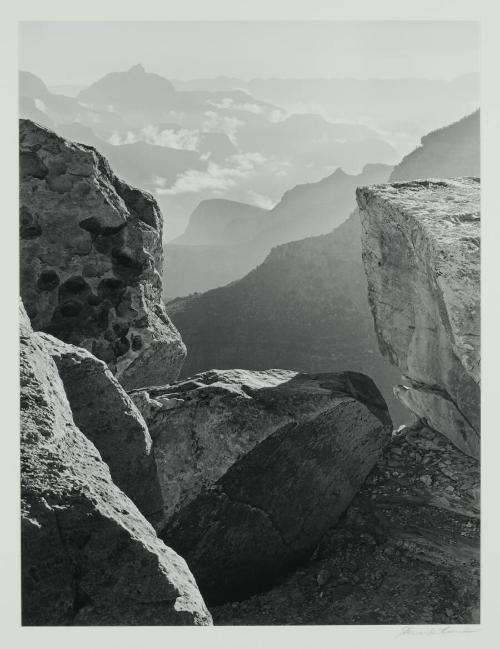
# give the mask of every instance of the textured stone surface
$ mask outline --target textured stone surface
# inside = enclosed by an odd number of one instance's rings
[[[475,457],[479,457],[480,419],[480,186],[478,179],[464,178],[445,181],[429,180],[358,188],[357,195],[363,230],[363,258],[369,286],[369,298],[381,351],[405,374],[405,385],[397,388],[396,393],[411,410],[449,438],[461,450]]]
[[[226,625],[319,624],[467,624],[479,622],[479,496],[480,473],[478,461],[458,451],[444,436],[418,424],[397,432],[339,523],[326,533],[313,557],[292,576],[270,591],[253,596],[245,601],[212,608],[215,623]]]
[[[70,405],[74,422],[80,430],[96,447],[109,468],[114,483],[126,493],[151,523],[157,524],[162,512],[162,499],[152,447],[152,442],[145,421],[130,398],[109,370],[104,362],[97,359],[87,350],[73,346],[58,340],[48,334],[40,333],[39,337],[51,357],[55,362]]]
[[[211,619],[185,561],[159,540],[152,528],[129,498],[113,484],[109,471],[95,447],[76,426],[55,364],[48,354],[42,337],[32,332],[24,313],[21,322],[21,420],[22,614],[24,625],[58,625],[209,624]]]
[[[328,527],[337,521],[376,462],[389,435],[391,424],[386,405],[372,381],[363,374],[347,373],[308,375],[285,373],[276,385],[257,376],[253,386],[249,379],[240,387],[236,381],[230,398],[231,386],[216,385],[212,389],[212,404],[200,407],[200,423],[215,406],[217,391],[226,396],[218,402],[226,411],[233,410],[233,418],[220,419],[210,432],[210,424],[190,431],[194,439],[200,431],[201,462],[205,462],[205,483],[197,495],[170,518],[161,536],[186,558],[207,601],[213,603],[244,597],[272,584],[311,553]],[[262,419],[274,414],[274,424],[261,431]],[[205,449],[212,438],[214,446],[212,464],[207,463],[210,456]],[[202,389],[196,399],[201,404],[204,398]],[[205,390],[205,399],[210,400],[210,390]],[[215,459],[217,469],[211,468]]]
[[[236,462],[271,434],[290,425],[314,420],[335,406],[338,400],[336,381],[342,394],[349,389],[366,399],[373,392],[373,401],[377,401],[378,393],[369,380],[354,373],[337,375],[352,380],[351,389],[343,379],[331,374],[305,375],[291,371],[274,369],[263,371],[233,370],[214,370],[202,373],[173,385],[132,392],[131,396],[146,420],[154,443],[154,450],[167,518],[193,500],[203,489],[212,485]]]
[[[70,343],[84,347],[106,362],[111,370],[124,385],[131,387],[175,380],[185,358],[185,348],[177,331],[166,315],[162,302],[162,218],[156,202],[150,195],[126,185],[114,175],[105,159],[94,148],[69,142],[28,120],[20,120],[20,186],[21,294],[28,314],[35,330],[42,330]]]

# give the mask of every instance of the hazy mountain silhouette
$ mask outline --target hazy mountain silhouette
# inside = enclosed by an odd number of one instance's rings
[[[479,104],[479,76],[474,74],[466,74],[451,80],[415,79],[358,79],[346,78],[314,79],[310,78],[284,79],[273,78],[245,80],[227,77],[182,81],[172,81],[179,89],[218,90],[244,89],[255,97],[281,106],[290,112],[314,113],[320,111],[322,115],[332,122],[344,121],[365,123],[379,130],[398,150],[400,156],[405,155],[418,141],[423,134],[455,120],[477,108]]]
[[[478,110],[473,113],[450,125],[439,129],[428,134],[421,139],[421,145],[404,158],[394,169],[391,175],[391,181],[428,178],[433,177],[480,176],[480,111]]]
[[[192,214],[185,232],[171,244],[200,246],[213,245],[228,245],[243,242],[252,236],[253,222],[257,217],[267,214],[268,211],[253,205],[222,199],[209,199],[201,202]]]
[[[263,260],[273,246],[293,240],[328,232],[345,220],[355,207],[355,190],[358,185],[386,182],[392,170],[391,166],[370,164],[365,166],[360,175],[350,175],[339,169],[319,182],[299,185],[286,192],[276,206],[269,211],[249,212],[248,206],[239,203],[220,201],[209,203],[210,211],[201,206],[192,215],[185,235],[165,246],[166,268],[164,287],[165,294],[173,297],[220,286],[245,274]],[[240,224],[235,241],[228,241],[227,233],[219,242],[214,235],[210,243],[208,236],[198,241],[188,234],[193,230],[192,220],[199,221],[205,219],[204,231],[218,230],[220,220],[236,221]]]

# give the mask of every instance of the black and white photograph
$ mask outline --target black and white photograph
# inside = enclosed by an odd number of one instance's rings
[[[9,494],[18,509],[19,626],[31,633],[26,647],[36,646],[36,627],[257,627],[392,628],[410,636],[418,627],[475,645],[483,622],[481,492],[481,133],[482,127],[481,20],[449,17],[318,19],[209,19],[193,11],[188,19],[151,19],[146,10],[142,19],[20,19],[17,24],[16,103],[18,174],[18,236],[9,245],[19,258],[9,271],[19,307],[9,312],[19,338],[10,342],[18,362],[17,419],[4,434],[19,434],[13,465],[18,486]],[[412,646],[425,647],[428,640],[423,633]]]

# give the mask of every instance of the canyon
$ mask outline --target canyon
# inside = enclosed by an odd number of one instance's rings
[[[21,369],[22,588],[24,625],[454,624],[479,623],[479,288],[480,214],[478,177],[448,178],[444,153],[440,178],[395,180],[405,170],[370,164],[359,176],[336,172],[324,182],[347,182],[342,214],[331,207],[332,193],[314,209],[315,184],[286,195],[294,206],[265,239],[279,244],[257,268],[227,286],[162,304],[169,271],[164,265],[161,210],[154,197],[120,179],[100,152],[26,119],[20,121]],[[124,103],[129,119],[155,109],[155,103],[135,105],[116,75],[90,88],[84,97],[98,110],[111,100]],[[266,210],[250,209],[237,223],[213,209],[230,244],[269,216]],[[170,98],[175,89],[132,68],[146,85],[145,97],[160,85]],[[441,134],[422,140],[422,149],[441,145],[448,136]],[[314,231],[308,238],[302,216],[310,203]],[[478,163],[471,145],[468,167]],[[399,165],[413,168],[412,156]]]

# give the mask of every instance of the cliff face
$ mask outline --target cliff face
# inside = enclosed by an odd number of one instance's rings
[[[20,219],[21,295],[34,328],[52,334],[66,342],[84,347],[103,360],[122,383],[129,387],[172,380],[177,377],[185,356],[185,349],[179,334],[166,315],[162,301],[162,218],[156,202],[150,195],[126,185],[113,174],[106,160],[93,148],[72,143],[27,120],[20,120]]]
[[[479,458],[480,420],[480,185],[477,179],[463,178],[447,181],[429,180],[359,188],[357,194],[362,223],[363,259],[368,280],[369,298],[380,349],[405,376],[405,385],[396,387],[396,395],[418,416],[426,419],[430,426],[444,434],[462,451]]]

